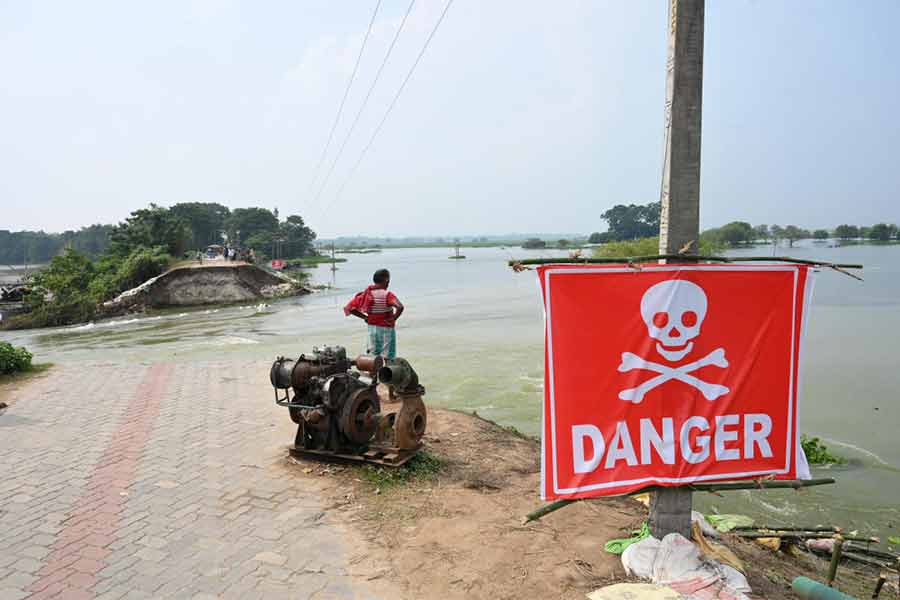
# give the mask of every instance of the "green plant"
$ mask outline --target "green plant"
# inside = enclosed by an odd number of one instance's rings
[[[8,374],[30,370],[32,366],[32,362],[33,355],[23,347],[13,347],[9,342],[0,342],[0,374]]]
[[[619,257],[654,256],[659,254],[659,237],[648,237],[630,240],[610,242],[594,249],[594,256],[600,258]],[[716,240],[701,236],[699,254],[705,256],[718,255],[723,249],[723,244]]]
[[[447,465],[446,460],[423,450],[418,453],[403,466],[396,468],[375,467],[370,465],[363,467],[361,474],[363,479],[374,485],[378,489],[383,490],[416,480],[434,480]]]
[[[831,453],[818,437],[810,437],[805,434],[801,434],[801,445],[810,464],[844,464],[848,461],[843,457]]]

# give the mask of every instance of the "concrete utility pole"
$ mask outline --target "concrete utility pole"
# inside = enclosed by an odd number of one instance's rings
[[[659,250],[660,254],[677,254],[693,241],[686,253],[697,254],[699,246],[699,203],[702,88],[704,25],[704,0],[670,0],[668,27],[668,50],[665,119],[665,137],[664,164],[661,191],[660,237]],[[691,492],[684,488],[668,488],[651,494],[649,526],[653,536],[659,539],[670,533],[676,532],[690,539],[692,500]]]

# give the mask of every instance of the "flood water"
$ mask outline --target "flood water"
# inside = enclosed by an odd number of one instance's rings
[[[344,317],[341,308],[354,292],[367,285],[374,270],[383,266],[392,270],[392,289],[407,307],[398,327],[398,354],[411,361],[427,390],[428,404],[469,410],[532,434],[539,433],[543,378],[543,340],[541,306],[533,272],[515,274],[505,265],[509,257],[550,256],[551,252],[465,248],[466,260],[448,260],[451,249],[389,249],[377,254],[350,254],[334,273],[327,264],[313,270],[313,280],[335,288],[308,296],[255,305],[165,311],[68,328],[2,333],[3,339],[32,349],[38,361],[198,361],[240,359],[272,360],[279,355],[295,356],[319,344],[345,345],[351,354],[363,352],[365,327],[358,319]],[[851,459],[849,466],[813,469],[815,476],[835,476],[839,484],[800,491],[730,492],[723,497],[697,494],[694,502],[700,510],[751,514],[764,524],[835,524],[880,536],[900,535],[900,445],[895,441],[900,423],[900,363],[896,335],[900,328],[900,246],[851,246],[836,248],[810,244],[777,251],[794,257],[865,264],[863,283],[828,269],[818,275],[805,350],[800,417],[802,431],[822,438],[830,449]],[[238,375],[267,381],[267,367]],[[771,255],[771,248],[757,248],[739,253]]]

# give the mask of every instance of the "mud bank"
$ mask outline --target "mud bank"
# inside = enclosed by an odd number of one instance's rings
[[[197,265],[178,267],[145,282],[141,285],[123,293],[113,300],[103,304],[103,313],[114,314],[148,308],[236,303],[310,293],[308,289],[286,276],[269,272],[249,264],[217,265]]]
[[[459,412],[430,408],[425,450],[443,465],[436,473],[398,483],[365,467],[337,466],[285,458],[285,468],[296,477],[314,477],[329,497],[334,517],[352,527],[367,543],[351,561],[371,586],[383,581],[403,588],[403,598],[446,600],[473,598],[575,600],[604,585],[634,580],[626,574],[619,557],[605,552],[603,546],[609,539],[627,537],[646,518],[647,509],[630,496],[583,501],[524,525],[523,516],[542,504],[538,497],[540,481],[540,442],[480,418]],[[801,574],[822,581],[828,564],[822,558],[795,548],[790,552],[774,551],[727,534],[721,540],[743,561],[755,599],[784,600],[795,598],[789,587],[792,579]],[[842,563],[837,584],[844,592],[870,592],[876,573],[860,572]]]

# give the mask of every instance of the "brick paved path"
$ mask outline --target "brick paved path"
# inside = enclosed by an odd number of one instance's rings
[[[2,399],[12,405],[0,418],[0,599],[49,598],[372,598],[348,574],[355,543],[351,535],[332,522],[317,492],[316,481],[285,461],[285,448],[293,433],[286,411],[274,406],[271,388],[266,386],[266,364],[191,364],[179,365],[63,365]]]

